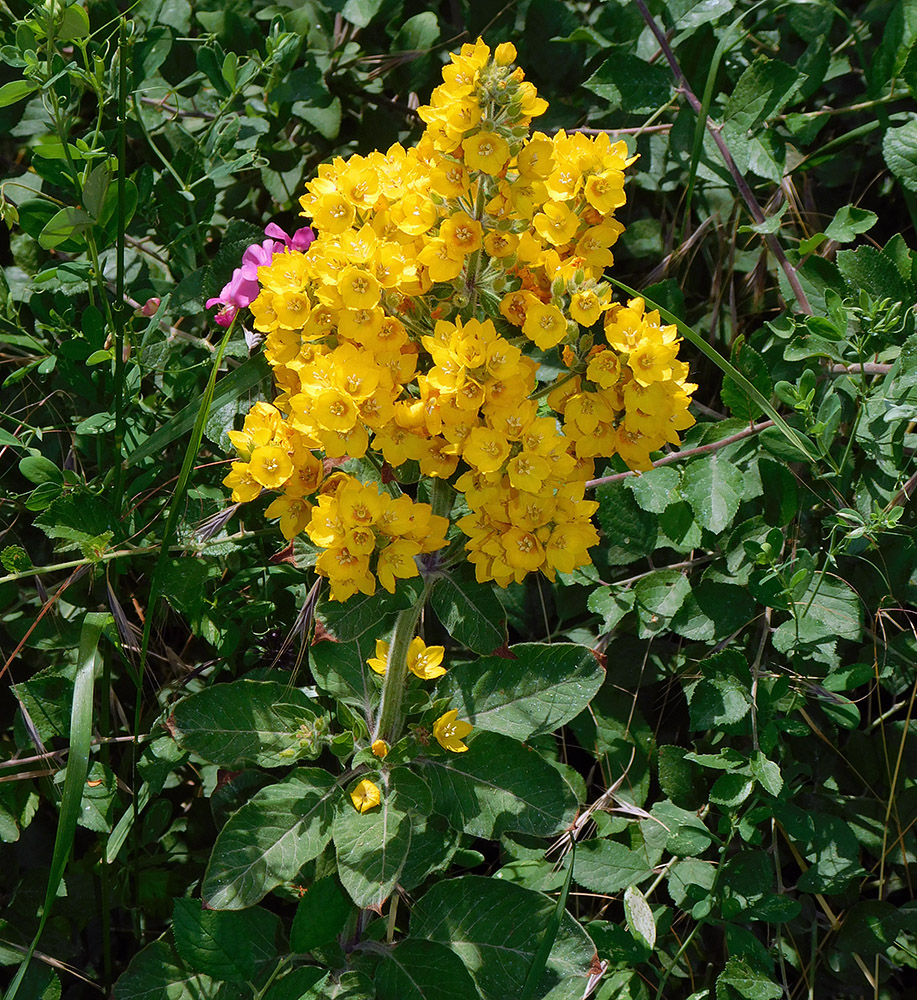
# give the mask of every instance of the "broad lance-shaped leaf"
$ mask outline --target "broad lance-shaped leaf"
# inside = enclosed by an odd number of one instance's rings
[[[329,772],[316,768],[298,768],[282,781],[264,788],[232,815],[218,836],[204,878],[202,893],[206,905],[213,909],[243,909],[256,903],[275,887],[291,879],[305,863],[318,855],[331,838],[335,796],[342,795]]]
[[[485,657],[453,668],[439,682],[437,693],[449,699],[450,706],[458,709],[459,717],[469,720],[477,728],[501,733],[518,740],[553,731],[573,718],[588,704],[603,682],[605,673],[589,647],[570,644],[532,644],[515,645],[511,650],[516,658]]]
[[[518,995],[555,907],[555,901],[542,894],[505,881],[478,876],[466,876],[439,882],[416,905],[412,914],[410,939],[426,939],[446,945],[459,955],[474,980],[481,1000],[507,1000]],[[538,1000],[580,1000],[596,949],[589,936],[569,913],[565,913],[535,996]]]
[[[430,791],[423,780],[404,767],[371,777],[380,786],[381,804],[363,813],[358,812],[347,797],[343,797],[338,804],[333,826],[333,836],[341,882],[357,906],[381,911],[381,906],[393,890],[407,858],[411,843],[414,817],[422,824],[432,807]]]
[[[495,838],[507,831],[516,831],[537,836],[550,836],[572,823],[577,807],[576,795],[563,777],[533,749],[501,734],[483,732],[469,740],[469,751],[462,753],[423,759],[423,776],[430,783],[435,811],[444,814],[453,825],[473,836]]]
[[[208,688],[182,700],[176,705],[171,718],[172,733],[182,748],[224,768],[238,768],[248,765],[275,767],[289,764],[299,759],[315,759],[321,751],[327,726],[326,717],[316,715],[307,696],[297,689],[279,682],[242,679]]]
[[[475,984],[459,957],[444,945],[431,941],[407,939],[388,954],[378,967],[375,978],[378,1000],[469,1000],[475,996]]]
[[[211,977],[186,968],[174,950],[167,941],[160,939],[145,947],[134,956],[128,967],[115,984],[113,991],[114,1000],[158,1000],[166,996],[173,1000],[208,1000],[216,995],[219,986]]]
[[[204,910],[200,901],[186,898],[175,899],[173,914],[173,934],[177,951],[188,968],[219,980],[235,982],[244,982],[254,978],[258,965],[277,957],[275,937],[279,924],[278,916],[260,908],[241,912]]]
[[[506,614],[492,585],[478,583],[470,566],[463,565],[438,581],[431,593],[430,603],[437,616],[451,636],[475,652],[486,655],[494,652],[507,642]]]
[[[701,526],[715,533],[720,533],[731,524],[742,499],[745,482],[743,474],[722,455],[714,454],[693,460],[685,469],[681,487],[681,492],[692,508]]]

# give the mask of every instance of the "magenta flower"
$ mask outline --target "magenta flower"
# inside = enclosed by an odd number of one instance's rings
[[[229,326],[240,308],[247,308],[260,292],[258,281],[258,267],[270,264],[276,254],[294,250],[304,252],[314,239],[314,232],[308,226],[297,230],[292,237],[275,224],[271,222],[265,229],[266,238],[261,244],[252,244],[245,250],[240,267],[235,269],[230,280],[223,288],[219,296],[208,300],[204,306],[209,309],[217,304],[221,307],[214,317],[217,324],[223,327]]]

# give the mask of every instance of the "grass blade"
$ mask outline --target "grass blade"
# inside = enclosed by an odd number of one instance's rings
[[[134,450],[127,460],[127,467],[132,466],[151,456],[158,454],[174,441],[192,429],[204,401],[203,395],[186,406],[160,427]],[[268,377],[271,369],[262,353],[251,358],[221,380],[219,386],[212,394],[208,408],[219,407],[236,399]]]
[[[77,669],[71,710],[70,745],[60,811],[42,913],[37,931],[4,999],[14,1000],[29,965],[54,904],[71,852],[88,771],[92,731],[94,677],[99,656],[98,644],[103,628],[112,619],[108,613],[86,613],[81,630]]]
[[[811,442],[790,426],[766,397],[730,362],[690,327],[669,311],[643,294],[612,277],[608,277],[610,281],[630,296],[643,298],[648,307],[655,309],[666,322],[676,325],[680,333],[703,354],[712,361],[748,395],[774,423],[795,448],[799,450],[814,465],[818,460],[811,450]]]
[[[556,905],[552,913],[537,951],[534,957],[518,1000],[532,1000],[557,937],[565,909],[573,874],[576,842],[571,839],[570,861],[566,878]]]

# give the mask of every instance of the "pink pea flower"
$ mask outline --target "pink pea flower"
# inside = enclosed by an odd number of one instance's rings
[[[259,294],[258,267],[270,264],[276,254],[292,250],[304,252],[314,239],[314,234],[310,227],[299,228],[292,237],[275,224],[270,222],[265,231],[267,238],[260,244],[252,244],[245,250],[240,267],[235,269],[230,280],[223,288],[219,296],[208,300],[205,305],[208,309],[216,305],[221,307],[214,317],[216,323],[224,328],[230,325],[239,309],[248,307]]]

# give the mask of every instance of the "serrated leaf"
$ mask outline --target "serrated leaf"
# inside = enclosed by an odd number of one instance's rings
[[[890,170],[905,188],[912,192],[917,191],[917,121],[910,121],[898,127],[889,129],[885,132],[882,145],[884,159]]]
[[[657,517],[641,508],[630,489],[622,482],[598,488],[595,496],[599,503],[597,518],[605,536],[602,553],[609,565],[625,565],[649,554],[655,549],[658,532]]]
[[[560,774],[535,751],[510,738],[497,733],[482,732],[469,741],[468,752],[422,760],[422,774],[429,783],[434,798],[434,809],[447,817],[453,825],[474,836],[494,838],[507,831],[516,831],[537,836],[551,836],[572,822],[577,803],[573,790]]]
[[[778,1000],[784,993],[783,988],[755,969],[744,959],[732,957],[727,962],[725,967],[718,977],[716,983],[717,1000],[770,1000]]]
[[[761,55],[743,72],[725,105],[724,116],[727,125],[743,132],[750,130],[781,111],[791,99],[802,79],[798,70],[784,62]]]
[[[640,624],[639,635],[644,638],[659,632],[668,630],[673,619],[690,593],[690,583],[685,575],[677,570],[664,569],[652,573],[640,579],[634,587],[635,597],[635,606],[639,616]]]
[[[628,113],[637,114],[651,113],[668,101],[671,95],[672,85],[671,75],[665,67],[647,62],[632,53],[619,51],[609,58],[584,82],[583,86],[608,102],[608,110],[625,109]]]
[[[331,838],[335,798],[341,794],[332,776],[319,768],[298,768],[282,781],[259,791],[228,820],[218,836],[204,877],[202,896],[211,909],[242,909],[255,904],[275,887],[293,878],[302,866],[320,853]]]
[[[7,572],[12,573],[18,573],[25,572],[32,568],[33,564],[31,559],[27,552],[22,546],[16,545],[8,545],[0,553],[0,563]]]
[[[680,471],[670,466],[661,466],[626,480],[626,484],[643,510],[660,515],[671,503],[677,501],[677,489],[681,476]]]
[[[751,771],[758,782],[766,791],[775,796],[779,795],[783,787],[783,781],[779,765],[775,762],[769,759],[759,750],[751,760]]]
[[[589,647],[563,643],[549,645],[531,643],[513,646],[510,650],[515,658],[487,657],[456,665],[437,684],[437,695],[447,698],[451,707],[458,709],[459,717],[466,719],[476,727],[522,740],[553,731],[577,715],[589,702],[604,681],[605,673]]]
[[[653,870],[640,853],[614,841],[606,840],[590,840],[580,844],[577,849],[574,877],[576,882],[590,891],[605,894],[614,894],[650,876]]]
[[[324,746],[326,729],[325,718],[315,713],[311,700],[297,689],[279,682],[242,679],[225,684],[214,685],[184,699],[176,704],[171,719],[174,738],[182,748],[222,767],[236,769],[246,766],[278,767],[302,759],[316,759]]]
[[[682,480],[681,493],[691,506],[701,526],[718,535],[732,523],[743,496],[745,482],[743,474],[735,465],[718,453],[694,460],[686,468]]]
[[[429,939],[445,945],[458,954],[474,980],[481,1000],[503,1000],[517,996],[541,941],[544,930],[555,908],[555,901],[539,893],[502,880],[471,875],[439,882],[430,889],[414,908],[411,920],[411,938]],[[590,937],[566,911],[536,992],[543,1000],[579,1000],[595,949]]]

